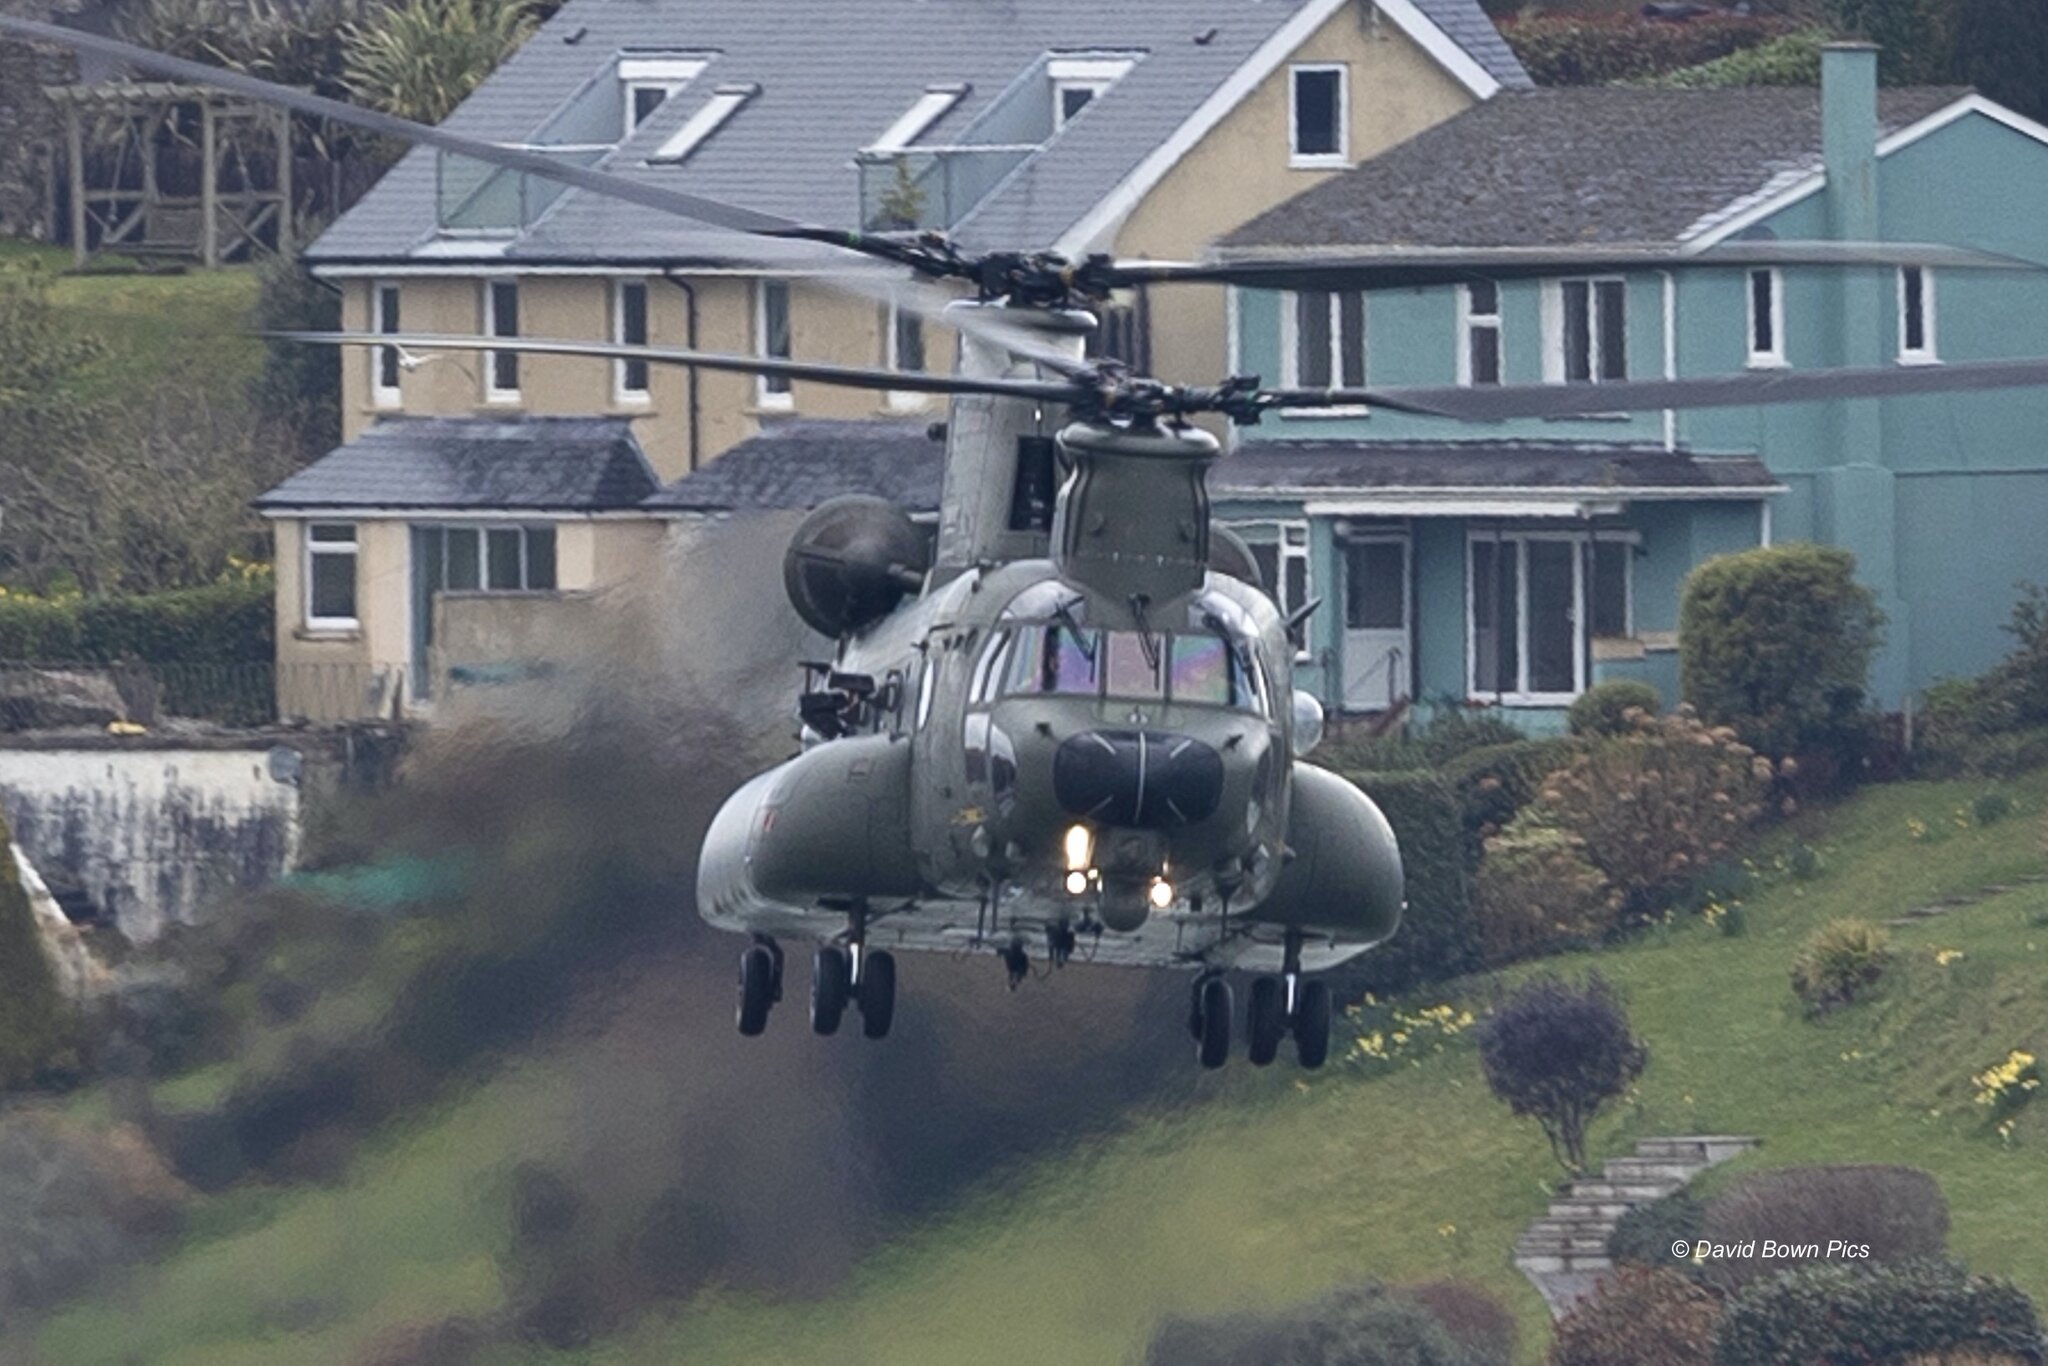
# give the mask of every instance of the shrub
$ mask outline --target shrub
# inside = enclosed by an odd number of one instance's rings
[[[1820,77],[1821,51],[1831,39],[1826,30],[1812,29],[1782,34],[1767,41],[1700,64],[1669,73],[1646,83],[1667,88],[1698,89],[1818,85]]]
[[[1806,939],[1794,961],[1791,976],[1793,990],[1816,1015],[1853,1002],[1882,978],[1893,957],[1887,931],[1881,926],[1851,918],[1840,918],[1825,924]]]
[[[1837,548],[1794,543],[1711,558],[1690,572],[1683,587],[1680,620],[1681,692],[1708,723],[1734,725],[1748,742],[1775,756],[1836,748],[1853,739],[1860,725],[1868,665],[1881,639],[1882,616],[1870,591],[1854,581],[1854,556]]]
[[[1608,1240],[1608,1254],[1618,1264],[1673,1271],[1687,1271],[1693,1264],[1674,1258],[1671,1250],[1675,1241],[1697,1242],[1703,1234],[1704,1207],[1698,1198],[1684,1188],[1652,1201],[1629,1209],[1622,1214]]]
[[[1269,1366],[1283,1362],[1293,1366],[1506,1366],[1506,1358],[1473,1351],[1460,1344],[1426,1307],[1415,1299],[1374,1282],[1339,1289],[1308,1304],[1273,1315],[1243,1314],[1204,1319],[1174,1318],[1164,1321],[1147,1347],[1146,1366]]]
[[[1494,966],[1597,939],[1612,925],[1616,899],[1606,880],[1586,857],[1583,842],[1567,831],[1523,818],[1488,842],[1473,888],[1473,905],[1484,961]]]
[[[1960,1265],[1939,1260],[1890,1264],[1820,1263],[1751,1284],[1726,1307],[1716,1349],[1721,1366],[1847,1366],[1851,1363],[1892,1361],[1918,1353],[1942,1353],[1964,1349],[2009,1355],[2027,1363],[2041,1361],[2040,1328],[2032,1302],[2010,1282],[1969,1275]]]
[[[1653,1362],[1661,1366],[1711,1366],[1720,1308],[1713,1297],[1674,1271],[1624,1267],[1600,1284],[1592,1295],[1579,1301],[1560,1321],[1548,1359],[1549,1366],[1639,1366]]]
[[[1979,795],[1972,804],[1972,814],[1977,824],[1983,826],[1996,823],[2012,813],[2013,805],[2010,796],[2002,792],[1990,792]]]
[[[1628,714],[1632,709],[1652,718],[1662,711],[1662,697],[1652,685],[1638,680],[1616,679],[1594,685],[1576,699],[1568,710],[1568,724],[1573,735],[1597,737],[1621,736],[1635,731],[1635,721]]]
[[[1406,1288],[1405,1294],[1430,1312],[1460,1345],[1483,1360],[1513,1362],[1519,1341],[1515,1318],[1505,1305],[1477,1285],[1460,1281],[1435,1281]]]
[[[1524,740],[1473,748],[1443,763],[1439,770],[1460,794],[1473,864],[1477,863],[1485,840],[1500,832],[1534,799],[1548,775],[1572,760],[1583,750],[1583,742],[1567,736]]]
[[[1426,724],[1383,735],[1340,739],[1319,760],[1332,769],[1386,772],[1439,768],[1471,750],[1527,740],[1526,734],[1494,709],[1474,709],[1453,701],[1445,701]]]
[[[1939,1256],[1944,1251],[1950,1211],[1937,1184],[1928,1173],[1908,1166],[1842,1165],[1779,1168],[1742,1175],[1705,1203],[1700,1235],[1717,1244],[1768,1239],[1791,1245],[1817,1244],[1824,1252],[1831,1240],[1868,1247],[1870,1261],[1887,1263]],[[1766,1261],[1759,1258],[1724,1259],[1703,1264],[1700,1274],[1707,1284],[1731,1293],[1756,1280],[1826,1257],[1817,1256]]]
[[[274,652],[273,582],[265,572],[202,587],[149,594],[36,598],[0,596],[0,660],[36,662],[111,662],[130,657],[154,663],[224,664],[269,662]]]
[[[1502,33],[1538,85],[1596,85],[1649,78],[1716,59],[1759,44],[1785,31],[1782,25],[1749,19],[1709,17],[1682,24],[1640,23],[1632,16],[1610,17],[1530,17],[1500,24]]]
[[[1406,881],[1407,908],[1398,933],[1383,946],[1359,960],[1358,980],[1365,989],[1386,993],[1402,991],[1422,982],[1449,978],[1471,970],[1479,961],[1479,935],[1470,904],[1463,820],[1456,794],[1442,778],[1427,772],[1353,775],[1353,780],[1382,808],[1399,841]]]
[[[1724,727],[1710,730],[1683,711],[1656,720],[1638,717],[1634,736],[1593,747],[1547,779],[1535,811],[1580,839],[1588,858],[1620,895],[1623,914],[1642,915],[1662,908],[1674,894],[1733,852],[1763,811],[1771,766]]]
[[[2048,10],[2034,0],[1959,0],[1953,26],[1954,79],[1975,87],[1988,97],[2035,119],[2048,118]]]
[[[4,817],[0,817],[0,1093],[32,1080],[68,1058],[74,1025],[69,1005],[63,1000],[11,851],[10,836]]]
[[[1647,1050],[1632,1034],[1618,995],[1600,975],[1590,973],[1583,985],[1574,986],[1557,977],[1536,977],[1499,1002],[1481,1028],[1479,1043],[1483,1068],[1493,1093],[1508,1104],[1515,1115],[1536,1118],[1560,1163],[1570,1172],[1585,1170],[1585,1129],[1598,1110],[1630,1087],[1647,1061]]]
[[[19,1110],[0,1120],[0,1228],[0,1321],[13,1321],[18,1311],[52,1303],[80,1289],[104,1267],[136,1259],[170,1231],[185,1193],[132,1128],[95,1133],[38,1110]]]

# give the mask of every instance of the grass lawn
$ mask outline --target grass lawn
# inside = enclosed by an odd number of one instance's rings
[[[1512,1239],[1543,1206],[1554,1170],[1538,1131],[1489,1098],[1467,1035],[1417,1045],[1392,1068],[1355,1056],[1310,1079],[1290,1069],[1227,1068],[1188,1107],[1135,1117],[1117,1136],[989,1187],[982,1199],[901,1237],[824,1302],[776,1305],[716,1294],[580,1353],[519,1356],[532,1362],[981,1365],[1126,1363],[1162,1314],[1287,1304],[1349,1278],[1474,1280],[1509,1302],[1523,1321],[1525,1356],[1540,1357],[1547,1324],[1537,1296],[1507,1261]],[[1539,965],[1573,971],[1595,966],[1623,988],[1652,1058],[1637,1095],[1596,1129],[1595,1148],[1621,1152],[1640,1134],[1737,1130],[1766,1139],[1747,1163],[1906,1162],[1934,1173],[1953,1208],[1952,1249],[1980,1271],[2006,1275],[2048,1302],[2048,1243],[2038,1232],[2048,1201],[2048,1105],[2024,1115],[2011,1147],[1986,1131],[1968,1079],[2019,1045],[2048,1051],[2048,886],[2028,885],[1896,933],[1899,963],[1875,999],[1814,1022],[1796,1010],[1786,977],[1798,941],[1833,916],[1882,919],[1929,900],[2042,869],[2048,772],[2008,784],[2014,813],[1986,827],[1967,814],[1984,783],[1896,784],[1799,820],[1759,856],[1766,879],[1745,901],[1746,933],[1734,938],[1692,919],[1614,949]],[[508,1151],[559,1122],[558,1058],[543,1057],[396,1133],[356,1163],[344,1187],[216,1199],[170,1258],[48,1322],[34,1344],[48,1363],[346,1362],[369,1338],[399,1322],[491,1309],[500,1296],[492,1254],[500,1237],[471,1194],[504,1166]],[[1819,875],[1802,882],[1773,868],[1795,838],[1822,851]]]
[[[208,383],[223,393],[235,392],[260,369],[263,347],[249,332],[249,318],[257,296],[257,272],[251,267],[157,275],[131,274],[57,275],[71,266],[69,250],[0,239],[0,272],[39,269],[56,277],[52,297],[61,314],[81,331],[93,333],[109,344],[109,355],[78,377],[81,392],[96,398],[138,393],[147,379],[204,366]]]

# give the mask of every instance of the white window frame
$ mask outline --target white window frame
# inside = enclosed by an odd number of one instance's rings
[[[498,384],[498,359],[501,354],[510,354],[517,368],[519,353],[489,350],[484,353],[483,378],[485,402],[494,405],[513,405],[522,402],[523,393],[519,383],[507,389]],[[507,334],[499,334],[497,315],[497,287],[508,285],[513,288],[515,300],[519,299],[519,283],[517,277],[487,276],[481,282],[484,331],[485,337],[515,339],[521,334],[517,331]]]
[[[771,289],[779,287],[782,292],[786,326],[792,353],[794,348],[793,291],[789,281],[763,276],[755,279],[753,288],[754,352],[757,357],[783,359],[788,357],[773,357],[768,350],[768,300]],[[795,398],[792,381],[785,377],[765,374],[756,375],[755,398],[757,409],[780,412],[795,410]]]
[[[1937,317],[1938,290],[1934,270],[1924,267],[1901,267],[1897,270],[1898,362],[1907,365],[1924,365],[1939,364]],[[1916,275],[1919,279],[1922,308],[1923,345],[1916,349],[1908,345],[1907,318],[1908,280]]]
[[[1782,269],[1761,268],[1747,271],[1744,275],[1747,365],[1753,369],[1775,369],[1788,367],[1785,339],[1786,329],[1784,279]],[[1767,278],[1771,328],[1768,348],[1760,349],[1757,345],[1758,318],[1756,308],[1758,277]]]
[[[1274,546],[1278,582],[1266,586],[1266,592],[1279,610],[1283,619],[1315,599],[1315,567],[1313,555],[1313,534],[1308,520],[1299,518],[1254,518],[1226,523],[1229,529],[1241,533],[1249,531],[1255,535],[1247,540],[1247,545],[1270,544]],[[1288,564],[1298,560],[1302,563],[1303,602],[1291,603],[1285,600]],[[1305,634],[1303,645],[1296,650],[1294,658],[1297,663],[1312,661],[1314,656]],[[1265,538],[1270,531],[1271,541]]]
[[[405,356],[399,347],[375,347],[370,353],[370,388],[373,406],[383,411],[402,407],[401,385]],[[402,318],[402,297],[398,280],[378,279],[370,283],[370,329],[384,335],[397,332]],[[387,358],[395,369],[394,383],[388,386],[382,382]],[[397,306],[387,315],[386,306],[387,298]]]
[[[972,88],[963,83],[929,85],[913,104],[866,150],[877,155],[904,151],[936,122],[950,112]]]
[[[1495,335],[1496,378],[1485,387],[1493,387],[1505,382],[1506,359],[1503,314],[1504,301],[1502,286],[1494,281],[1494,311],[1490,313],[1475,313],[1473,306],[1473,285],[1461,285],[1457,292],[1457,384],[1462,387],[1475,387],[1472,352],[1472,339],[1477,332],[1490,331]]]
[[[902,370],[900,329],[908,322],[914,322],[922,331],[924,320],[919,314],[902,310],[896,300],[892,299],[883,308],[883,361],[885,369]],[[885,392],[885,406],[893,412],[918,412],[926,409],[932,396],[922,391],[904,390],[890,390]],[[927,331],[922,338],[925,344],[922,369],[906,373],[929,373],[929,335]]]
[[[760,91],[756,83],[731,83],[718,87],[706,103],[700,107],[655,151],[645,158],[650,165],[682,164]]]
[[[1603,275],[1548,280],[1544,284],[1544,359],[1545,381],[1551,383],[1595,384],[1624,382],[1630,378],[1628,343],[1630,303],[1628,281],[1625,276]],[[1567,381],[1568,367],[1565,351],[1565,286],[1582,283],[1588,287],[1588,321],[1587,334],[1589,379]],[[1622,375],[1603,379],[1599,373],[1599,361],[1603,350],[1598,288],[1608,284],[1619,285],[1621,290],[1623,330]]]
[[[1080,113],[1070,117],[1064,111],[1064,94],[1070,90],[1086,90],[1090,95],[1089,104],[1103,95],[1133,67],[1136,58],[1126,55],[1096,54],[1076,54],[1048,57],[1046,71],[1052,87],[1052,128],[1057,132]]]
[[[1356,293],[1360,301],[1359,315],[1361,326],[1360,350],[1364,372],[1363,381],[1369,384],[1371,368],[1371,343],[1370,294],[1364,291],[1328,290],[1331,388],[1345,388],[1343,373],[1343,296]],[[1280,367],[1283,388],[1306,387],[1301,377],[1300,292],[1280,292]],[[1371,417],[1372,409],[1364,404],[1287,410],[1283,414],[1288,419],[1354,418]]]
[[[660,90],[664,102],[680,92],[706,68],[710,59],[704,56],[629,54],[619,58],[618,71],[622,94],[622,137],[630,137],[640,126],[634,115],[637,93],[644,90]]]
[[[1347,169],[1352,165],[1349,154],[1349,67],[1344,63],[1300,63],[1288,67],[1288,126],[1289,167],[1296,169]],[[1330,153],[1303,153],[1299,147],[1298,79],[1302,74],[1333,73],[1337,75],[1337,150]]]
[[[1468,529],[1465,571],[1465,694],[1470,701],[1521,707],[1567,707],[1589,687],[1592,595],[1590,552],[1593,542],[1621,543],[1632,549],[1623,559],[1624,627],[1631,637],[1635,632],[1633,547],[1641,541],[1638,533],[1627,530],[1586,532],[1531,529],[1500,530]],[[1528,543],[1561,542],[1573,545],[1573,655],[1574,689],[1569,692],[1530,692]],[[1477,685],[1476,548],[1481,544],[1513,549],[1517,560],[1516,589],[1516,689],[1509,691],[1481,691]]]
[[[308,521],[303,524],[302,570],[303,584],[302,618],[307,632],[355,632],[360,630],[360,552],[361,540],[359,524],[351,522]],[[351,575],[354,580],[357,614],[345,617],[320,617],[314,613],[314,561],[317,556],[346,556],[351,563]],[[313,534],[315,527],[346,527],[351,535],[347,541],[316,541]]]
[[[616,345],[650,344],[652,336],[652,290],[646,277],[620,277],[613,280],[610,295],[612,340]],[[651,364],[646,367],[647,386],[636,390],[628,386],[628,361],[617,358],[613,364],[613,400],[621,406],[641,407],[651,403]],[[647,336],[637,343],[627,340],[625,324],[626,319],[625,298],[627,290],[635,287],[643,291],[642,319]]]

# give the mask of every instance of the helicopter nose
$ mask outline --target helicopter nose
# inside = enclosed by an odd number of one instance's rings
[[[1068,738],[1054,754],[1053,777],[1055,798],[1066,811],[1114,827],[1157,829],[1200,822],[1214,813],[1222,795],[1225,774],[1221,757],[1213,747],[1187,736],[1166,732],[1134,730],[1089,732]]]

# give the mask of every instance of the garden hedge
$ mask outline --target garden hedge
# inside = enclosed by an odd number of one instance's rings
[[[2041,1331],[2033,1303],[2010,1282],[1969,1275],[1960,1265],[1939,1260],[1867,1266],[1843,1262],[1819,1263],[1752,1284],[1727,1305],[1716,1344],[1720,1366],[1832,1366],[1897,1361],[1915,1354],[1970,1349],[2028,1362],[2041,1362]]]
[[[274,653],[273,581],[267,574],[196,588],[145,595],[78,596],[43,598],[0,595],[0,662],[57,663],[110,663],[131,658],[150,663],[207,664],[269,663]]]
[[[1358,959],[1359,978],[1367,990],[1392,993],[1426,982],[1456,976],[1478,966],[1478,938],[1470,907],[1465,826],[1460,798],[1445,778],[1427,771],[1346,774],[1380,806],[1400,842],[1409,904],[1398,933],[1384,946]]]

